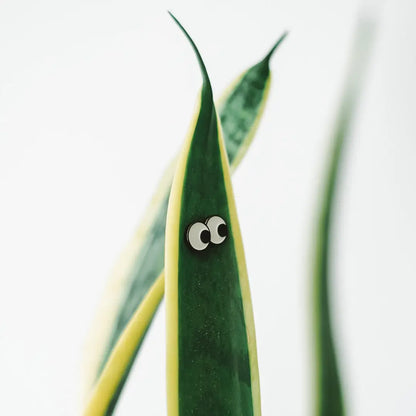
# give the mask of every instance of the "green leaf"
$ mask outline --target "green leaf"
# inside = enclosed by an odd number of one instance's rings
[[[168,201],[176,159],[165,173],[149,206],[144,219],[114,270],[93,327],[94,330],[87,346],[86,365],[88,372],[85,390],[89,397],[108,361],[110,356],[126,327],[148,294],[152,291],[163,271],[164,262],[165,225]],[[270,83],[269,61],[275,50],[285,38],[285,33],[275,44],[265,58],[239,76],[220,101],[219,106],[219,114],[223,127],[223,133],[228,156],[232,172],[238,166],[253,139],[267,100]],[[143,335],[137,341],[137,346],[121,382],[118,386],[106,415],[111,415],[132,364],[160,302],[156,295],[153,302],[154,312],[148,319]]]
[[[167,218],[165,260],[167,342],[167,376],[168,416],[190,415],[207,416],[217,415],[244,416],[260,415],[259,381],[253,315],[243,249],[232,189],[227,155],[213,100],[210,82],[204,65],[195,45],[181,25],[177,22],[191,43],[200,64],[203,80],[199,110],[178,162],[171,193]]]
[[[343,152],[353,119],[359,96],[363,83],[373,32],[373,23],[367,20],[362,20],[359,25],[356,34],[350,66],[332,139],[332,147],[330,155],[316,230],[313,277],[313,311],[315,346],[315,408],[314,415],[319,416],[341,416],[345,414],[343,393],[332,326],[330,298],[330,265],[332,243],[331,238],[331,233],[336,187],[340,169],[340,164]]]
[[[163,272],[157,279],[143,300],[119,338],[109,357],[97,382],[94,386],[84,410],[83,416],[100,416],[112,414],[121,391],[131,368],[140,345],[149,323],[153,317],[158,305],[163,297],[164,289],[164,277]]]

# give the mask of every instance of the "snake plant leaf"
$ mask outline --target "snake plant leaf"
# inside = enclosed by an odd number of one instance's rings
[[[131,368],[136,354],[148,326],[148,323],[152,318],[163,296],[164,290],[164,276],[163,272],[157,279],[143,300],[120,337],[96,383],[84,410],[83,416],[103,416],[112,414],[117,403],[118,398]]]
[[[199,100],[199,107],[178,162],[171,192],[167,218],[165,254],[166,311],[167,333],[167,372],[168,416],[190,415],[207,416],[217,415],[244,416],[260,415],[259,381],[253,317],[248,280],[242,243],[231,184],[227,154],[213,100],[211,85],[203,62],[195,45],[183,27],[177,22],[190,42],[198,59],[203,79],[203,84]]]
[[[316,230],[313,277],[313,320],[315,343],[315,387],[315,404],[314,415],[319,416],[343,416],[345,413],[344,398],[333,332],[330,303],[330,284],[331,234],[332,222],[337,183],[343,152],[354,116],[365,75],[374,28],[374,23],[367,18],[359,22],[353,47],[349,70],[333,135],[331,151],[323,191]]]
[[[143,221],[122,255],[111,276],[96,317],[86,350],[85,365],[87,369],[84,389],[87,397],[91,397],[91,391],[98,381],[119,339],[146,297],[154,293],[151,289],[163,271],[164,263],[165,226],[168,201],[176,160],[167,169],[149,206]],[[232,172],[236,168],[249,148],[256,131],[268,97],[271,78],[269,64],[271,56],[286,36],[284,33],[262,60],[239,76],[219,101],[219,115],[223,124],[223,131],[227,152]],[[146,332],[145,330],[141,338],[137,340],[137,346],[131,364],[139,349]],[[160,301],[156,295],[153,305],[156,311]],[[113,399],[114,405],[122,386],[120,384]],[[151,323],[154,314],[148,317],[146,329]],[[123,384],[130,368],[129,366],[123,379]],[[107,416],[111,414],[113,410],[108,410]]]

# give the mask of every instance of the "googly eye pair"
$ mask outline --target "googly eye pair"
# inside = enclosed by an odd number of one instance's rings
[[[206,219],[205,223],[199,222],[194,223],[189,226],[187,230],[186,237],[188,244],[195,250],[200,251],[205,250],[208,246],[210,242],[217,245],[222,243],[226,238],[228,234],[228,231],[226,223],[221,217],[217,216],[213,216]]]

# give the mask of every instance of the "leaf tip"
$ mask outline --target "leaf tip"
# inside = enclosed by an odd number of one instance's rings
[[[268,64],[272,56],[276,50],[284,40],[287,36],[289,32],[287,31],[285,31],[274,44],[268,53],[262,61]]]
[[[204,82],[207,86],[211,89],[211,86],[208,74],[206,68],[199,51],[191,37],[180,22],[179,21],[173,14],[173,13],[168,10],[168,13],[179,27],[183,33],[190,43],[192,48],[193,49],[198,61]]]

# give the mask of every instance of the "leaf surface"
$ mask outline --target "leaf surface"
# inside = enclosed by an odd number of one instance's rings
[[[204,65],[196,47],[186,31],[180,26],[191,43],[198,58],[203,78],[203,84],[197,114],[179,159],[170,197],[167,220],[165,259],[167,341],[167,376],[168,416],[191,415],[207,416],[218,415],[243,416],[260,415],[259,381],[253,315],[247,274],[242,243],[231,184],[229,164],[213,99],[211,85]]]

